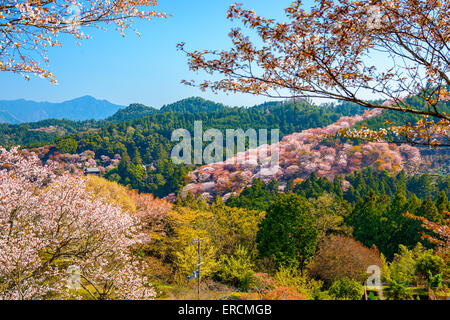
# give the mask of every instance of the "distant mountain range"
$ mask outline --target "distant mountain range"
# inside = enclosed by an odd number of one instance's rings
[[[34,122],[46,119],[64,119],[76,121],[87,120],[93,119],[98,120],[104,119],[111,116],[124,106],[116,105],[104,100],[99,100],[89,96],[84,96],[75,99],[59,103],[43,102],[38,102],[21,99],[17,100],[0,100],[0,123],[18,124],[26,122]]]
[[[184,99],[171,104],[165,105],[159,109],[136,103],[131,104],[127,107],[113,104],[105,100],[99,100],[89,96],[85,96],[75,99],[58,103],[42,102],[38,102],[21,99],[17,100],[0,100],[0,123],[16,124],[36,122],[48,119],[63,119],[75,121],[92,120],[106,120],[112,122],[116,122],[133,120],[156,113],[181,112],[197,113],[204,112],[208,113],[221,111],[230,107],[198,97],[193,97]]]

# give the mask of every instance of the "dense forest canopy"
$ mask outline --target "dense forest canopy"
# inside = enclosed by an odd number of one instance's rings
[[[5,146],[12,145],[20,145],[24,147],[41,148],[47,144],[55,147],[44,147],[42,158],[60,160],[60,155],[93,152],[95,162],[91,161],[90,166],[97,165],[105,167],[105,177],[144,192],[150,192],[162,197],[180,190],[186,183],[186,175],[193,167],[175,165],[170,159],[170,152],[174,145],[171,141],[172,131],[183,127],[192,133],[194,121],[202,120],[203,131],[212,128],[219,129],[224,133],[228,128],[241,129],[280,129],[280,139],[289,134],[311,128],[324,127],[333,123],[343,116],[352,116],[363,112],[363,108],[352,103],[328,104],[318,106],[305,101],[293,102],[269,102],[249,108],[241,107],[229,107],[200,98],[194,97],[175,102],[158,109],[139,104],[131,104],[105,120],[95,121],[44,120],[39,122],[16,125],[0,124],[0,144]],[[364,125],[374,128],[385,126],[387,121],[417,121],[418,115],[404,115],[400,118],[398,113],[386,111],[377,116],[355,124],[355,128]],[[445,168],[449,155],[438,150],[432,158],[437,170]],[[106,159],[118,158],[120,156],[121,165],[112,166]],[[362,141],[340,138],[341,141],[359,145]]]

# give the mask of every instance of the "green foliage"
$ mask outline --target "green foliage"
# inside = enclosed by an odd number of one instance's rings
[[[321,238],[330,233],[337,233],[348,234],[353,228],[353,236],[367,247],[376,246],[388,259],[392,259],[401,243],[411,249],[420,241],[423,230],[420,222],[405,217],[404,213],[409,212],[419,216],[424,216],[442,223],[444,218],[443,212],[448,208],[448,201],[447,194],[450,190],[450,177],[440,177],[435,181],[427,174],[411,176],[407,177],[403,171],[394,176],[384,172],[378,173],[369,167],[344,177],[351,185],[346,191],[342,192],[342,177],[336,177],[333,182],[325,178],[320,178],[313,174],[293,188],[293,192],[307,198],[312,205],[312,209],[316,216]],[[227,203],[232,206],[254,208],[260,210],[264,210],[277,199],[277,191],[271,192],[269,185],[256,179],[254,185],[243,190],[239,196],[230,198]],[[435,204],[429,197],[423,197],[428,192],[438,196]],[[422,192],[417,195],[413,192]],[[424,198],[423,202],[418,198]],[[326,194],[330,195],[327,200]],[[334,198],[331,202],[330,197]]]
[[[185,282],[187,277],[196,269],[197,261],[197,247],[191,244],[194,239],[201,238],[205,239],[201,244],[202,263],[201,270],[203,278],[216,278],[227,284],[244,288],[250,285],[253,272],[253,263],[256,252],[256,234],[258,224],[261,220],[262,214],[259,212],[236,208],[231,208],[218,201],[211,205],[192,198],[188,205],[181,200],[163,217],[163,222],[158,222],[155,229],[151,234],[152,241],[146,248],[146,254],[156,257],[172,268],[174,277],[178,277],[181,283]]]
[[[197,113],[204,112],[208,113],[221,112],[227,108],[225,105],[204,99],[200,97],[190,97],[192,98],[187,98],[168,105],[165,105],[159,110],[164,113],[173,112],[182,112]]]
[[[349,214],[349,208],[347,204],[339,199],[336,195],[325,193],[316,198],[309,199],[309,204],[310,202],[312,212],[316,220],[316,224],[319,234],[319,242],[323,241],[331,235],[336,234],[351,236],[352,232],[352,228],[346,225],[344,220]]]
[[[342,177],[336,177],[334,181],[330,181],[324,177],[319,177],[313,172],[310,177],[294,187],[293,192],[304,197],[309,198],[316,198],[325,193],[333,193],[340,199],[342,199],[342,185],[341,187]]]
[[[251,257],[245,247],[238,245],[231,256],[225,255],[221,255],[219,267],[217,274],[218,279],[224,283],[232,285],[238,287],[243,290],[247,290],[251,286],[253,278],[254,270],[253,272],[254,266],[251,260]]]
[[[428,278],[429,286],[432,288],[441,288],[442,286],[442,279],[443,275],[442,273],[434,275],[429,271],[428,272]]]
[[[378,300],[378,298],[374,296],[376,295],[371,291],[370,291],[368,296],[368,300]]]
[[[447,198],[449,198],[450,196],[450,174],[446,175],[443,175],[438,177],[436,183],[436,189],[444,192]],[[448,208],[450,208],[449,206]]]
[[[418,216],[424,217],[428,220],[437,223],[441,223],[445,220],[442,214],[438,209],[430,197],[427,197],[422,203],[420,207],[413,213]]]
[[[364,287],[358,282],[354,280],[348,278],[344,278],[334,282],[329,289],[329,293],[334,299],[339,300],[361,300],[364,293]]]
[[[393,280],[392,280],[388,282],[388,287],[385,291],[386,295],[387,300],[412,300],[412,289],[408,287],[408,284],[404,282],[400,282]]]
[[[431,249],[426,249],[419,243],[414,249],[410,250],[403,245],[399,245],[399,253],[395,255],[393,261],[387,265],[387,272],[384,272],[384,280],[389,283],[392,282],[395,286],[400,284],[409,285],[413,285],[418,283],[422,280],[428,280],[430,285],[432,281],[434,285],[439,283],[439,276],[446,272],[446,264],[443,258],[434,254]]]
[[[319,292],[315,295],[314,300],[333,300],[333,298],[329,293],[328,291],[321,291]]]
[[[277,285],[284,287],[293,287],[300,293],[309,299],[318,299],[321,293],[320,289],[322,288],[323,283],[312,278],[305,272],[301,272],[297,269],[290,267],[285,267],[281,266],[277,271],[273,278]]]
[[[449,210],[450,176],[433,177],[427,173],[408,176],[403,171],[395,175],[385,171],[380,173],[369,167],[331,180],[314,174],[294,186],[294,181],[289,182],[286,194],[279,194],[277,181],[266,184],[258,178],[238,195],[229,199],[226,205],[218,197],[212,206],[190,194],[184,199],[178,198],[172,210],[161,215],[158,228],[151,231],[153,241],[138,253],[155,260],[167,279],[181,278],[186,283],[186,277],[197,267],[197,247],[191,244],[192,240],[202,237],[202,278],[215,278],[226,284],[246,290],[251,286],[255,272],[262,271],[265,264],[278,288],[295,288],[296,292],[310,299],[360,299],[362,295],[360,276],[365,276],[366,263],[373,255],[365,252],[374,245],[383,253],[381,261],[383,278],[389,285],[386,296],[390,299],[411,299],[410,285],[417,284],[419,279],[426,279],[431,287],[440,287],[448,269],[444,260],[417,243],[423,230],[419,222],[403,217],[406,211],[442,223],[444,211]],[[62,120],[48,120],[33,124],[11,125],[0,124],[0,144],[34,144],[55,143],[50,152],[69,153],[80,153],[86,150],[94,150],[96,157],[122,155],[119,166],[107,172],[105,178],[159,197],[178,192],[186,182],[186,175],[194,166],[176,165],[168,159],[173,144],[170,140],[172,131],[177,128],[186,128],[192,132],[194,120],[203,120],[203,130],[213,127],[223,131],[227,128],[280,128],[281,136],[303,129],[328,125],[343,115],[353,115],[361,109],[345,103],[334,107],[297,106],[291,103],[267,103],[251,108],[231,108],[198,98],[186,99],[158,110],[137,104],[121,110],[107,121],[93,121],[77,122]],[[137,208],[123,187],[96,177],[89,177],[88,188],[95,194],[100,194],[123,208],[135,212]],[[348,238],[345,246],[340,242],[328,249],[329,255],[322,254],[327,263],[321,263],[322,269],[329,271],[330,277],[306,272],[305,267],[316,252],[316,247],[322,248],[344,234]],[[352,236],[362,243],[357,245],[348,240]],[[321,291],[323,283],[331,286],[329,291]],[[343,178],[351,184],[343,191]],[[371,118],[374,124],[378,118]]]
[[[442,189],[436,201],[436,206],[438,210],[440,215],[443,217],[443,212],[446,211],[450,211],[450,203],[446,194]]]
[[[252,186],[243,190],[239,196],[235,197],[230,197],[227,202],[227,205],[233,207],[239,207],[258,210],[264,211],[279,195],[277,182],[271,184],[267,184],[260,179],[256,179],[252,182]]]
[[[445,260],[439,256],[435,255],[430,251],[426,251],[418,258],[415,264],[415,268],[416,274],[424,278],[429,278],[430,274],[433,275],[441,274],[444,270],[445,266]]]
[[[61,153],[68,153],[72,154],[76,152],[78,145],[76,141],[72,138],[61,138],[63,139],[59,139],[56,145],[57,150]]]
[[[94,151],[99,160],[102,155],[112,157],[119,153],[123,158],[126,153],[130,156],[130,163],[127,169],[120,172],[112,171],[107,176],[114,180],[143,192],[151,192],[159,196],[164,196],[177,191],[185,182],[185,172],[187,168],[183,166],[176,166],[167,160],[174,144],[171,140],[172,131],[179,128],[185,128],[193,134],[194,120],[203,120],[203,129],[214,128],[224,131],[231,128],[256,129],[279,128],[281,137],[287,134],[309,128],[326,126],[334,122],[343,115],[353,115],[361,111],[360,107],[350,105],[331,107],[322,107],[289,103],[270,102],[252,108],[238,107],[229,107],[199,98],[189,98],[164,107],[159,110],[139,104],[133,104],[126,108],[120,110],[114,115],[106,120],[96,121],[45,120],[38,123],[15,125],[0,124],[0,145],[40,146],[51,143],[56,143],[58,153],[81,153],[86,150]],[[140,169],[142,164],[146,167],[146,173]],[[261,205],[251,207],[261,209]],[[153,166],[156,170],[147,170]]]
[[[183,207],[177,207],[167,213],[166,221],[167,225],[155,235],[153,235],[154,241],[148,251],[153,255],[160,257],[164,261],[172,265],[177,273],[185,280],[187,276],[191,275],[193,271],[197,269],[198,260],[197,249],[197,244],[193,241],[199,238],[204,239],[201,243],[201,254],[202,258],[201,273],[204,278],[212,277],[218,268],[218,256],[220,250],[214,240],[212,230],[215,224],[212,214],[208,211]]]
[[[184,239],[192,241],[191,242],[186,241],[183,246],[179,250],[175,252],[176,260],[176,265],[181,274],[187,277],[191,275],[194,270],[197,270],[198,260],[197,247],[195,244],[189,245],[193,240],[197,239],[194,237]],[[217,270],[218,266],[216,259],[216,249],[208,240],[202,243],[202,258],[201,273],[201,277],[207,278],[212,276]]]
[[[183,187],[185,178],[188,172],[188,167],[176,165],[171,161],[166,159],[155,161],[153,167],[145,167],[140,163],[133,163],[127,153],[125,153],[118,167],[111,170],[106,173],[105,176],[108,180],[116,181],[124,185],[129,185],[132,189],[136,189],[142,192],[151,193],[158,197],[164,197],[170,193],[177,192]]]
[[[384,194],[391,196],[398,192],[400,190],[405,190],[405,173],[401,172],[396,175],[392,175],[384,171],[378,174],[371,166],[362,170],[353,172],[345,177],[346,180],[350,182],[351,185],[344,194],[344,199],[350,202],[357,202],[368,195],[370,191],[379,194]]]
[[[356,240],[360,241],[367,247],[372,247],[374,244],[387,258],[392,258],[397,251],[400,243],[410,248],[420,241],[422,228],[420,222],[411,220],[403,215],[406,211],[413,212],[417,209],[417,201],[413,198],[407,199],[404,192],[400,191],[391,199],[385,195],[377,195],[374,191],[370,190],[367,196],[356,204],[353,210],[346,221],[354,230],[353,234]]]
[[[49,119],[31,123],[24,123],[16,125],[0,123],[0,145],[5,146],[19,145],[28,147],[41,146],[46,144],[53,143],[62,136],[69,135],[77,132],[95,128],[98,128],[102,122],[95,121],[91,120],[87,121],[77,121],[63,120]]]
[[[256,211],[239,208],[232,208],[225,205],[219,200],[209,207],[209,209],[214,217],[215,227],[211,231],[215,242],[222,254],[232,255],[235,249],[240,246],[244,246],[252,258],[256,256],[257,252],[256,245],[256,237],[258,229],[258,225],[263,218],[264,214],[260,212]]]
[[[427,198],[432,196],[434,190],[431,177],[429,174],[426,173],[422,175],[415,175],[411,177],[407,184],[408,190],[409,190],[415,194],[420,198],[422,199]]]
[[[372,129],[387,128],[386,122],[392,123],[396,125],[402,125],[406,123],[414,123],[421,119],[421,116],[415,114],[402,112],[398,112],[390,110],[384,110],[380,116],[371,118],[364,121],[358,124],[357,127],[365,125]],[[405,103],[416,108],[426,108],[422,99],[415,96],[410,96],[405,99]],[[436,107],[446,113],[450,113],[450,103],[447,101],[440,101]]]
[[[268,257],[273,258],[277,266],[299,266],[303,268],[308,260],[315,252],[318,234],[315,220],[312,214],[308,203],[305,198],[292,194],[283,194],[267,209],[267,213],[260,226],[257,236],[258,249],[262,257]]]
[[[399,245],[399,253],[396,253],[392,262],[387,264],[388,265],[387,270],[389,272],[383,272],[386,281],[392,281],[395,283],[404,283],[408,285],[413,283],[415,279],[415,262],[418,258],[423,252],[423,246],[419,243],[413,250],[409,250],[408,248],[403,245]]]
[[[105,120],[112,122],[119,122],[124,121],[135,120],[145,116],[148,116],[157,112],[158,112],[158,110],[154,108],[143,105],[144,104],[133,103],[128,106],[128,107],[118,110],[115,114]]]
[[[436,206],[440,206],[440,213],[448,207],[448,195],[450,195],[450,175],[446,176],[440,176],[434,181],[427,173],[408,176],[402,171],[395,175],[390,174],[385,171],[378,173],[372,167],[368,167],[349,174],[344,177],[350,184],[349,188],[343,192],[342,187],[343,178],[337,175],[333,181],[331,181],[324,177],[319,177],[314,173],[308,178],[293,187],[291,181],[286,189],[309,199],[315,199],[326,193],[335,195],[340,200],[344,200],[352,204],[360,202],[371,193],[378,195],[386,195],[391,198],[402,192],[407,199],[415,196],[420,199],[424,199],[429,195],[433,195],[440,194],[436,202]],[[269,187],[262,182],[256,180],[257,184],[245,189],[239,196],[230,198],[226,204],[233,206],[246,207],[254,209],[265,210],[276,198],[276,192],[270,192]]]

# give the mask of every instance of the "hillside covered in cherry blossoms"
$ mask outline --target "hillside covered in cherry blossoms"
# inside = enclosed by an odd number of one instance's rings
[[[222,196],[225,202],[232,194],[238,194],[246,187],[250,186],[255,179],[260,179],[266,182],[276,179],[282,192],[289,180],[293,180],[295,184],[310,176],[314,172],[320,177],[326,177],[331,180],[337,175],[344,175],[365,167],[371,166],[380,172],[384,170],[393,173],[403,170],[412,172],[421,162],[421,156],[418,148],[404,144],[400,145],[384,142],[372,142],[355,145],[348,143],[331,142],[327,138],[337,133],[340,129],[349,128],[359,122],[379,115],[382,110],[376,109],[351,117],[345,116],[327,127],[309,129],[284,136],[280,142],[269,146],[263,145],[254,150],[239,153],[225,161],[202,166],[188,175],[190,182],[182,191],[182,195],[186,196],[188,192],[202,196],[207,199],[212,199],[217,195]],[[269,161],[271,153],[279,147],[279,164],[273,164]],[[342,187],[345,191],[348,182],[344,180]],[[261,157],[264,147],[267,155]],[[254,156],[255,152],[258,156],[257,161]]]

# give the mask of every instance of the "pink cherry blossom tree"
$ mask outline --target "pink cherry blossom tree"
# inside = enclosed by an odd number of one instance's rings
[[[155,293],[144,273],[145,267],[134,253],[146,239],[142,232],[137,218],[100,198],[96,198],[85,190],[85,178],[72,176],[66,173],[56,174],[58,168],[55,162],[42,166],[34,154],[23,156],[16,147],[8,151],[0,147],[0,299],[54,299],[77,298],[104,299],[141,299],[154,297]],[[76,266],[79,271],[79,279],[77,288],[67,286],[70,276],[67,271],[70,266]]]

